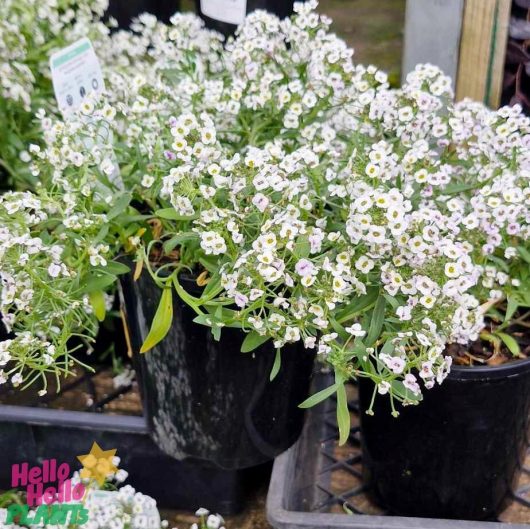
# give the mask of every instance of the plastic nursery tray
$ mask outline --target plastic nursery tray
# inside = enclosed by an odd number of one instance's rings
[[[28,462],[32,466],[41,464],[43,460],[55,458],[68,463],[74,468],[78,455],[87,454],[95,440],[104,449],[117,449],[117,455],[121,458],[120,467],[130,472],[127,482],[138,490],[155,498],[162,508],[192,510],[206,504],[213,510],[229,514],[239,512],[243,507],[247,492],[255,478],[256,470],[228,471],[215,468],[200,467],[176,460],[162,453],[150,437],[146,419],[143,415],[142,403],[136,382],[114,389],[112,371],[107,367],[100,367],[93,373],[78,368],[78,375],[67,381],[59,394],[52,392],[44,397],[39,397],[30,390],[22,392],[2,388],[0,398],[0,490],[11,489],[11,466],[16,463]]]
[[[274,465],[267,501],[267,516],[271,525],[277,529],[478,529],[530,529],[530,449],[527,454],[525,465],[511,503],[501,515],[498,521],[486,522],[403,517],[386,515],[382,510],[371,502],[362,481],[362,460],[356,388],[352,385],[349,389],[349,405],[353,424],[349,441],[341,448],[338,444],[334,402],[329,400],[311,410],[302,436],[291,449],[277,458]],[[320,374],[315,381],[315,392],[330,385],[334,382],[329,375]],[[354,514],[347,514],[345,506]]]

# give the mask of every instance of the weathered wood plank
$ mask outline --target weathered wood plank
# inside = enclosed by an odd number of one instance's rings
[[[507,0],[466,0],[463,19],[456,93],[457,99],[469,97],[496,107],[499,103],[501,90],[511,2]]]

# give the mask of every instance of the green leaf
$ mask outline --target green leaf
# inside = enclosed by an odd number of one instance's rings
[[[215,341],[220,341],[221,335],[221,331],[222,327],[218,325],[212,325],[211,331]]]
[[[271,338],[267,335],[263,335],[263,336],[259,334],[255,331],[250,331],[246,336],[242,344],[241,349],[241,353],[246,353],[250,352],[254,350],[269,340]]]
[[[444,188],[443,189],[443,194],[447,195],[452,194],[458,194],[468,190],[476,189],[477,185],[476,183],[461,183],[459,184],[455,184],[449,185]]]
[[[310,244],[307,236],[303,235],[298,237],[293,250],[293,254],[299,259],[308,257],[310,253]]]
[[[104,240],[107,235],[109,231],[109,224],[104,224],[101,228],[96,236],[93,240],[92,243],[94,245]]]
[[[411,391],[407,388],[404,385],[401,381],[397,380],[393,380],[391,383],[391,387],[393,394],[397,396],[400,400],[404,400],[410,402],[419,402],[422,398],[421,394],[416,395]]]
[[[341,324],[338,323],[334,318],[330,317],[329,316],[329,320],[332,327],[337,334],[344,340],[348,340],[350,337],[350,335]]]
[[[378,298],[371,316],[370,324],[365,342],[366,345],[369,346],[373,345],[379,337],[383,326],[385,313],[386,303],[386,298],[382,295]]]
[[[513,296],[508,296],[507,307],[507,308],[504,320],[506,323],[510,322],[518,307],[518,303],[517,299]]]
[[[300,408],[310,408],[320,403],[328,398],[337,392],[338,386],[337,382],[331,386],[320,391],[312,395],[299,405]]]
[[[530,251],[523,247],[518,247],[518,251],[523,260],[527,262],[528,263],[530,263]]]
[[[488,255],[488,260],[489,260],[493,262],[501,269],[508,274],[510,269],[509,266],[505,260],[493,255]]]
[[[99,290],[98,291],[94,291],[89,294],[89,300],[93,309],[97,319],[101,322],[105,319],[106,311],[105,303],[105,299],[103,291]]]
[[[198,314],[202,314],[197,308],[201,298],[197,298],[188,293],[182,286],[176,276],[173,276],[173,282],[177,293],[181,299],[195,310]]]
[[[191,240],[198,238],[198,234],[191,232],[185,232],[179,234],[164,242],[163,246],[165,253],[169,253],[179,245],[186,241]]]
[[[281,350],[279,347],[277,350],[276,348],[276,353],[274,363],[272,368],[271,371],[269,379],[271,382],[275,379],[280,369],[281,365]]]
[[[203,314],[196,316],[193,320],[193,322],[202,325],[209,327],[212,327],[213,322],[215,318],[213,315],[209,314]]]
[[[130,273],[131,271],[130,267],[122,263],[115,261],[109,261],[106,266],[101,268],[102,271],[115,276]]]
[[[521,353],[519,344],[513,337],[505,333],[501,332],[495,332],[494,334],[500,338],[514,356],[520,356]]]
[[[152,323],[150,331],[140,350],[140,353],[145,353],[151,349],[165,338],[171,327],[173,319],[173,293],[172,288],[167,287],[163,289],[159,304]]]
[[[221,276],[217,271],[209,280],[207,284],[202,293],[200,300],[203,302],[208,301],[214,298],[217,294],[223,290],[221,283]]]
[[[395,347],[391,340],[387,340],[382,347],[379,352],[379,354],[383,354],[392,355],[393,351],[394,351]]]
[[[172,208],[166,208],[157,210],[154,214],[158,217],[167,220],[178,220],[180,221],[193,220],[198,218],[198,215],[196,214],[189,216],[184,216],[179,214],[175,209],[171,207]]]
[[[132,199],[132,193],[125,193],[119,197],[114,204],[107,214],[107,218],[111,220],[113,219],[123,212],[127,208],[130,203]]]
[[[336,320],[341,324],[346,322],[356,315],[360,313],[365,309],[371,306],[377,300],[379,293],[379,287],[374,287],[368,289],[366,294],[357,298],[337,313]]]
[[[395,311],[400,305],[399,301],[394,297],[388,294],[383,294],[386,300],[394,310]]]
[[[81,280],[80,284],[82,293],[86,293],[88,294],[100,290],[105,290],[117,280],[117,276],[110,274],[103,274],[89,273],[83,278]]]
[[[350,435],[351,423],[346,391],[344,383],[338,383],[337,392],[337,420],[339,431],[339,445],[344,445],[348,440]]]
[[[200,264],[212,275],[216,273],[218,271],[219,267],[217,257],[214,256],[209,258],[207,257],[201,257],[199,260]]]

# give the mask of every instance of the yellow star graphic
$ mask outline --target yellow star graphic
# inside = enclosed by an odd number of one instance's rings
[[[103,450],[95,441],[89,454],[77,456],[77,459],[82,463],[83,468],[80,472],[81,479],[92,479],[96,481],[100,487],[103,485],[107,477],[117,471],[118,469],[113,463],[113,459],[118,449],[107,450]]]

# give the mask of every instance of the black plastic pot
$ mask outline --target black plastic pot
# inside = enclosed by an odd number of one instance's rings
[[[196,314],[174,293],[174,320],[170,332],[162,342],[146,354],[139,355],[138,351],[148,333],[161,293],[148,274],[144,273],[136,283],[129,275],[122,280],[122,294],[146,412],[152,437],[163,452],[181,460],[190,460],[196,463],[214,465],[227,469],[239,469],[253,466],[269,461],[292,445],[297,439],[303,427],[304,413],[297,406],[307,397],[315,354],[299,346],[286,346],[282,351],[282,366],[276,378],[270,383],[269,376],[274,362],[275,352],[271,344],[265,344],[251,353],[245,354],[240,352],[244,334],[240,330],[224,328],[219,342],[215,341],[209,328],[192,322]],[[188,288],[192,290],[195,283],[189,280]]]
[[[110,0],[106,16],[113,16],[118,22],[119,29],[128,29],[133,19],[145,12],[153,14],[160,20],[167,23],[173,14],[179,10],[180,4],[180,0]]]
[[[373,417],[366,414],[373,392],[373,383],[365,379],[360,381],[360,396],[364,478],[377,502],[391,512],[398,515],[481,520],[491,518],[500,512],[504,506],[520,469],[527,442],[527,432],[530,401],[530,359],[492,367],[454,367],[443,385],[424,391],[424,400],[417,406],[399,407],[400,415],[397,419],[391,416],[389,398],[377,397]]]
[[[225,21],[231,18],[227,14],[227,10],[223,10],[223,16],[218,18],[212,18],[204,13],[209,12],[205,4],[207,2],[222,5],[223,2],[230,3],[239,3],[246,6],[246,12],[247,14],[258,9],[266,10],[282,19],[291,15],[293,11],[294,0],[195,0],[197,12],[205,22],[207,27],[218,31],[226,36],[232,35],[237,28],[237,24],[232,23]]]

